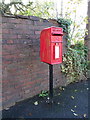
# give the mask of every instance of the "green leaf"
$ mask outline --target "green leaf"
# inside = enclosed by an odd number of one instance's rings
[[[37,100],[36,102],[35,100],[34,105],[38,105],[39,104]]]

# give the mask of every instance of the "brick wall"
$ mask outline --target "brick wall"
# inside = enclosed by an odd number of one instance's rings
[[[48,66],[46,63],[42,63],[41,64],[39,55],[40,49],[40,41],[39,39],[41,30],[47,27],[52,26],[57,26],[59,25],[55,23],[55,24],[43,19],[37,18],[39,17],[34,17],[30,16],[30,17],[19,16],[15,17],[5,16],[3,17],[2,18],[2,71],[3,75],[2,84],[2,95],[3,105],[3,109],[10,106],[14,105],[15,103],[33,96],[41,92],[41,90],[47,90],[49,85]],[[54,87],[65,85],[66,81],[66,80],[60,71],[60,65],[54,65]],[[63,52],[67,51],[66,50],[66,41],[64,38],[63,47]],[[65,35],[64,33],[64,37],[65,39]]]

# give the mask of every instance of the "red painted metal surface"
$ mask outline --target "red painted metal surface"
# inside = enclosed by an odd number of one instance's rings
[[[41,31],[40,38],[40,54],[41,62],[44,62],[50,64],[58,64],[62,63],[62,40],[63,32],[62,28],[58,27],[49,27],[51,28],[46,28]]]

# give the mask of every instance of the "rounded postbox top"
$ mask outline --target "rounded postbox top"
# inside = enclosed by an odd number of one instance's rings
[[[59,27],[51,26],[52,27],[45,28],[40,32],[46,31],[50,31],[51,34],[55,35],[59,35],[63,36],[63,28]]]

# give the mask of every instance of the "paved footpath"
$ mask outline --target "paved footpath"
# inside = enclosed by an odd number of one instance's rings
[[[36,96],[32,98],[19,103],[12,107],[11,107],[7,110],[3,110],[2,114],[3,116],[3,118],[7,118],[7,120],[11,118],[22,118],[22,120],[26,118],[58,118],[88,118],[89,115],[88,114],[90,109],[89,106],[89,101],[88,94],[89,90],[90,80],[85,80],[87,81],[82,81],[78,83],[73,83],[68,85],[68,86],[61,89],[60,88],[55,90],[54,92],[53,103],[47,103],[49,102],[47,98],[41,98],[38,96]]]

